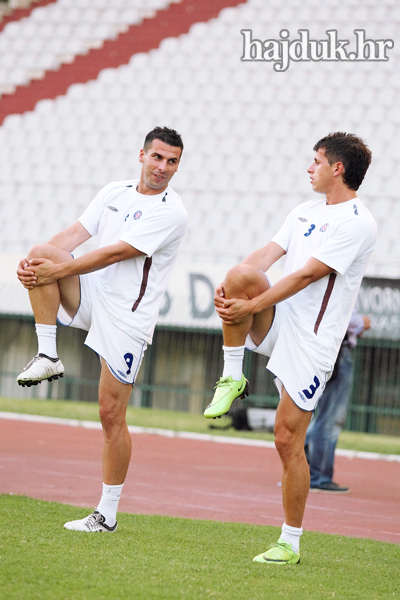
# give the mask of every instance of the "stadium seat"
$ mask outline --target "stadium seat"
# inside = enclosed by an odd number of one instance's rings
[[[292,63],[285,73],[274,72],[272,63],[241,63],[242,41],[240,28],[254,28],[254,36],[277,38],[283,26],[290,30],[292,39],[308,19],[313,36],[323,39],[334,18],[341,38],[354,33],[348,21],[371,24],[371,33],[390,16],[386,31],[394,31],[400,20],[394,0],[384,0],[380,5],[351,1],[338,12],[313,0],[306,6],[297,0],[288,0],[284,7],[280,1],[249,0],[241,5],[223,9],[217,18],[191,26],[188,34],[163,39],[158,49],[132,56],[128,65],[100,71],[96,80],[72,85],[65,96],[38,102],[32,112],[7,117],[0,129],[0,197],[16,193],[15,186],[24,185],[18,207],[29,201],[31,209],[40,205],[41,221],[29,234],[33,239],[50,225],[46,222],[46,203],[52,204],[51,212],[55,229],[77,215],[106,181],[137,176],[138,170],[137,154],[146,131],[156,124],[173,126],[184,135],[185,150],[180,170],[173,182],[191,213],[188,234],[182,246],[182,256],[193,257],[206,241],[209,260],[236,260],[267,240],[281,226],[286,213],[312,196],[306,170],[312,159],[312,147],[318,137],[337,127],[361,133],[373,151],[373,163],[360,192],[394,246],[390,256],[398,256],[400,244],[389,234],[398,195],[396,169],[400,116],[395,104],[398,93],[394,60],[383,64]],[[8,24],[0,34],[0,88],[26,83],[45,69],[52,69],[86,51],[92,44],[115,38],[121,26],[139,22],[148,11],[156,11],[169,4],[164,0],[130,2],[126,0],[60,0],[47,6],[35,8],[27,19]],[[385,274],[387,245],[377,246],[374,269]],[[235,236],[238,221],[245,223],[243,236]],[[0,227],[4,239],[8,239],[7,220]]]

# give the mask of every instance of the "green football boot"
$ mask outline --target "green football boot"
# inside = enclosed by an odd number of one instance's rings
[[[216,391],[212,400],[204,412],[204,416],[207,418],[216,418],[228,412],[234,400],[238,398],[245,398],[249,393],[249,383],[242,373],[241,381],[234,381],[231,376],[223,378],[222,376],[215,386]]]
[[[293,550],[290,544],[286,543],[280,538],[277,543],[272,544],[265,552],[257,556],[253,560],[253,562],[256,562],[268,564],[296,564],[300,563],[300,551],[296,554]]]

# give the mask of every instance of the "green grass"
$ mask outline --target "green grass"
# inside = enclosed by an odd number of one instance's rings
[[[128,424],[146,427],[152,427],[177,431],[184,431],[267,440],[273,441],[274,437],[272,433],[254,432],[239,432],[231,428],[227,430],[209,429],[210,422],[201,415],[182,412],[130,407],[127,413]],[[85,420],[99,421],[97,403],[51,400],[33,400],[0,398],[0,411],[13,412]],[[400,437],[359,433],[343,431],[340,436],[338,446],[340,448],[361,451],[391,454],[400,454]],[[230,422],[227,418],[211,422],[218,427]]]
[[[138,600],[249,600],[281,598],[287,600],[386,600],[400,597],[400,546],[369,540],[307,532],[302,537],[301,564],[290,566],[270,566],[253,563],[251,559],[278,537],[278,528],[119,513],[119,530],[114,534],[89,534],[67,531],[62,528],[64,521],[88,515],[86,509],[15,496],[0,495],[0,597],[9,600],[71,600],[119,600],[127,598]]]

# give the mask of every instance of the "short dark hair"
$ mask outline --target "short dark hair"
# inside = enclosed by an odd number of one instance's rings
[[[146,152],[151,145],[154,140],[157,139],[171,146],[177,147],[181,148],[181,156],[184,148],[182,139],[179,133],[175,130],[167,127],[163,127],[157,126],[151,131],[147,134],[145,138],[143,147]]]
[[[352,190],[358,190],[371,163],[372,153],[362,139],[351,133],[335,132],[328,135],[317,142],[312,150],[317,151],[320,149],[325,149],[325,155],[330,165],[336,162],[342,162],[344,166],[343,180],[346,186]]]

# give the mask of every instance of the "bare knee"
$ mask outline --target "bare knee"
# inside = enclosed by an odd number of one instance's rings
[[[283,465],[287,465],[296,460],[305,456],[304,447],[304,440],[300,438],[298,433],[284,426],[280,426],[275,429],[275,445]]]
[[[275,430],[275,445],[279,455],[283,463],[287,462],[290,456],[293,444],[293,437],[291,433],[285,428],[281,427]]]
[[[48,244],[37,244],[30,249],[26,259],[41,258],[48,258],[50,253],[51,246]]]
[[[50,244],[37,244],[31,248],[27,256],[28,260],[35,258],[41,258],[48,259],[55,263],[65,262],[71,260],[73,260],[73,256],[68,252],[54,246]]]
[[[224,283],[225,298],[237,298],[241,297],[246,298],[251,298],[262,293],[269,288],[268,280],[262,272],[251,265],[245,264],[240,264],[231,268],[226,275]]]
[[[110,399],[106,399],[104,398],[100,398],[99,407],[99,413],[100,419],[104,433],[109,436],[118,431],[126,425],[125,413],[118,408],[118,403],[114,402]]]

